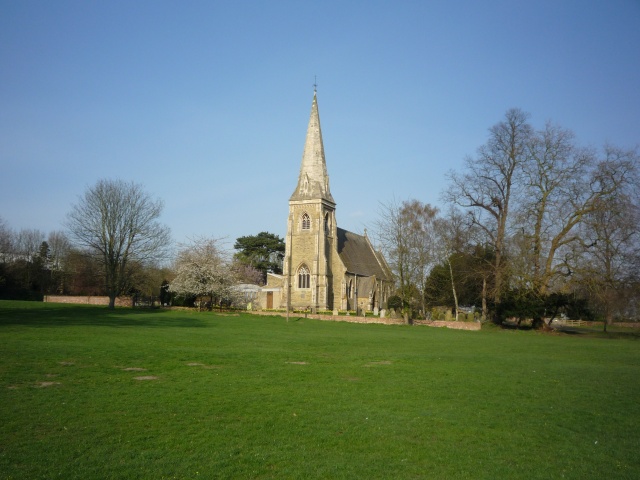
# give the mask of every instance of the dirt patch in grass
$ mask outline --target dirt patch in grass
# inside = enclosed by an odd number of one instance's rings
[[[65,366],[72,366],[76,364],[74,362],[64,361],[60,361],[59,364]]]
[[[139,367],[125,367],[127,368],[122,368],[123,371],[128,371],[137,372],[146,371],[147,369]]]
[[[309,362],[301,361],[291,361],[287,362],[284,362],[288,364],[299,365],[307,365],[308,363]]]
[[[137,376],[139,377],[134,377],[135,380],[141,381],[152,380],[156,380],[160,378],[156,376]]]
[[[50,387],[56,385],[60,385],[60,382],[44,381],[43,382],[39,382],[34,386],[37,388],[43,388]]]
[[[375,362],[370,362],[364,365],[365,367],[369,367],[381,365],[390,365],[393,363],[390,361],[377,361]]]
[[[208,365],[201,363],[195,362],[191,362],[186,364],[188,365],[186,366],[197,367],[201,367],[204,369],[217,369],[221,367],[214,365]]]

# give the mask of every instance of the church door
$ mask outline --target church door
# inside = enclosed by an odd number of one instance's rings
[[[267,292],[267,303],[266,308],[269,309],[273,309],[273,292]]]

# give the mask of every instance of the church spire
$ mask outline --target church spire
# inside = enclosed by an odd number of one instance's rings
[[[335,204],[329,188],[329,178],[327,172],[317,101],[317,93],[314,86],[314,95],[303,154],[298,182],[296,189],[289,200],[315,200],[320,199],[328,201]]]

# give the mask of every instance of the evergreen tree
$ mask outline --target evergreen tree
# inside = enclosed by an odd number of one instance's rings
[[[283,239],[277,235],[267,232],[260,232],[259,234],[251,236],[244,236],[237,239],[234,245],[235,253],[234,258],[241,263],[252,267],[262,272],[264,282],[268,273],[281,274],[285,248],[285,244]]]

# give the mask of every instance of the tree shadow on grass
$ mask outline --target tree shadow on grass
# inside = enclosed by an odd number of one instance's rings
[[[585,327],[555,326],[551,328],[556,333],[587,338],[618,339],[623,339],[640,340],[640,331],[636,329],[631,329],[617,330],[604,332],[601,328]]]
[[[514,322],[504,322],[499,328],[503,330],[522,331],[533,331],[555,335],[563,335],[574,336],[584,338],[622,339],[640,340],[640,329],[633,328],[617,329],[609,328],[608,332],[604,332],[601,327],[575,327],[559,325],[552,325],[549,329],[543,330],[535,330],[530,324],[526,323],[519,325]]]
[[[584,330],[578,329],[562,329],[561,332],[565,334],[576,335],[581,337],[590,338],[615,339],[619,339],[640,340],[640,331],[634,329],[630,329],[623,331],[610,331],[604,332],[603,330],[585,329]]]
[[[34,302],[7,302],[12,305],[3,305],[4,302],[0,302],[0,326],[20,325],[35,327],[76,326],[141,327],[187,327],[191,328],[211,326],[210,322],[205,322],[202,316],[193,314],[189,312],[179,312],[163,309],[117,308],[111,311],[106,307],[75,305],[67,305],[45,304]]]

